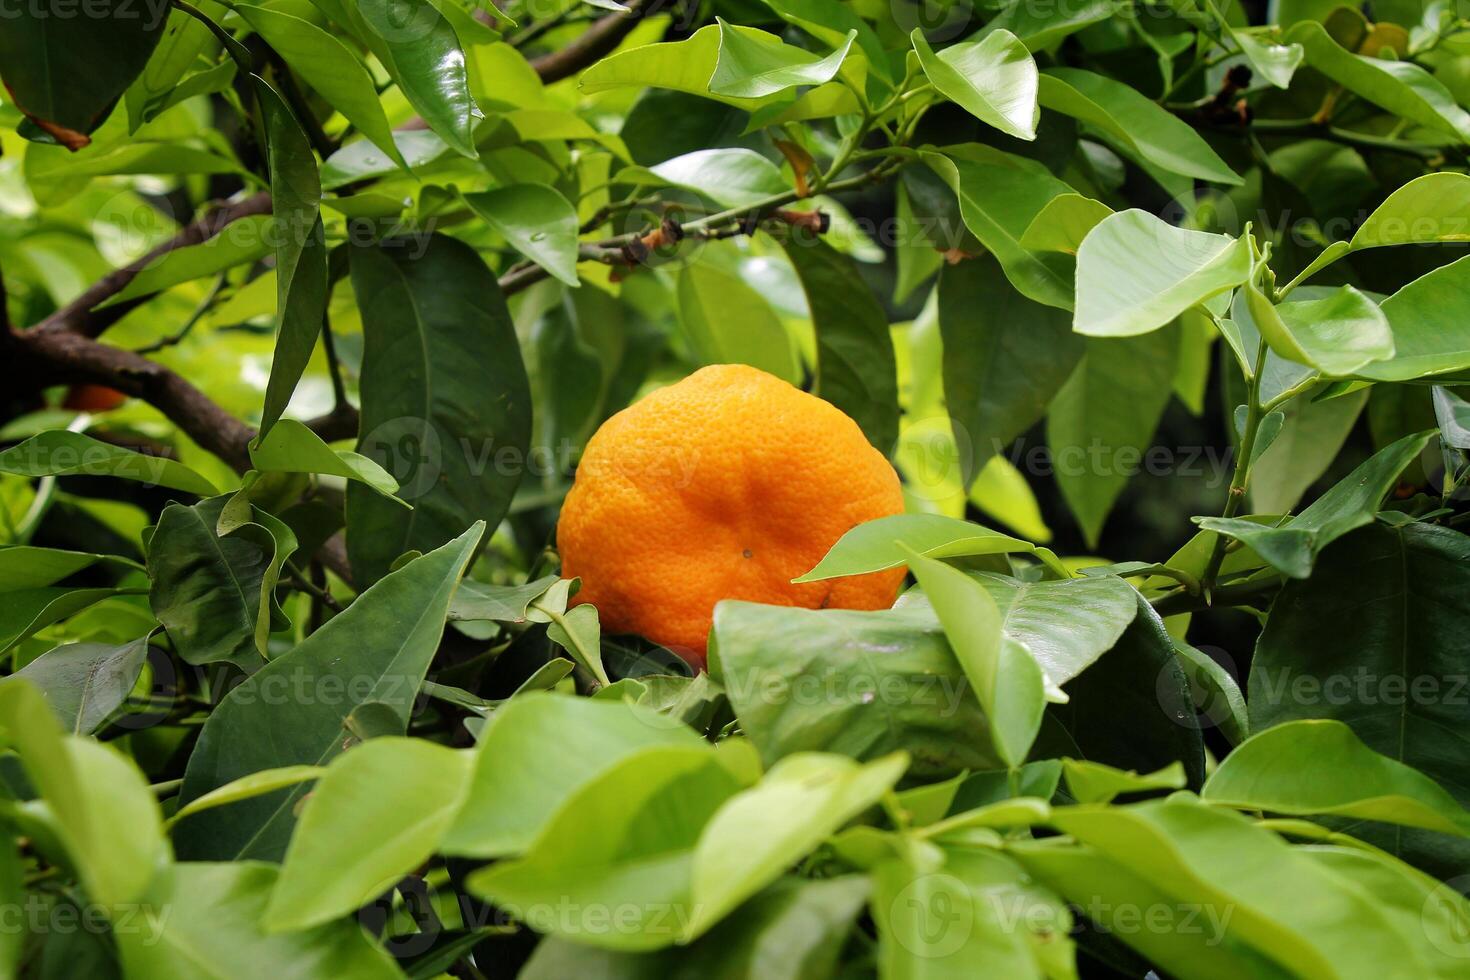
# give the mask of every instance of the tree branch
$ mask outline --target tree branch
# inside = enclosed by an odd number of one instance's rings
[[[231,223],[242,218],[270,213],[271,198],[268,192],[261,192],[210,210],[180,231],[175,237],[160,245],[129,265],[117,269],[101,279],[71,302],[33,326],[29,332],[71,332],[95,338],[148,298],[142,297],[99,310],[98,306],[125,289],[144,268],[157,259],[176,249],[199,244],[217,235]]]
[[[649,4],[648,0],[629,0],[627,12],[616,12],[601,18],[569,45],[561,49],[535,58],[530,62],[544,83],[549,84],[574,75],[614,50],[638,24]]]

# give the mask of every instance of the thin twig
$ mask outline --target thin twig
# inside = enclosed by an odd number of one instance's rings
[[[172,335],[135,349],[134,353],[141,355],[151,354],[181,343],[210,310],[227,283],[227,275],[221,273],[209,292],[178,331]]]

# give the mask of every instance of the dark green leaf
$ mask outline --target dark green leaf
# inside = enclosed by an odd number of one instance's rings
[[[148,636],[124,644],[76,643],[60,646],[44,654],[13,675],[31,682],[40,690],[66,729],[78,735],[90,735],[124,702],[140,675],[148,653]],[[8,679],[0,683],[14,683]]]
[[[473,137],[474,122],[481,114],[469,91],[466,58],[454,28],[433,4],[408,0],[361,0],[356,9],[367,27],[383,40],[380,50],[388,55],[383,63],[397,81],[409,103],[437,134],[459,153],[472,158],[478,156]]]

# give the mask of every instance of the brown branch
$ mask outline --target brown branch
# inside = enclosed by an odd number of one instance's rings
[[[97,307],[126,288],[143,268],[162,256],[176,249],[199,244],[215,236],[231,223],[241,218],[270,213],[271,198],[268,192],[260,192],[208,211],[183,229],[175,237],[160,245],[129,265],[116,269],[99,280],[70,303],[50,315],[31,328],[29,332],[73,332],[86,337],[96,337],[147,299],[142,297],[101,309]]]
[[[562,49],[532,59],[531,64],[545,84],[549,84],[574,75],[614,50],[637,25],[649,4],[648,0],[629,0],[627,12],[615,12],[599,19],[573,42]]]

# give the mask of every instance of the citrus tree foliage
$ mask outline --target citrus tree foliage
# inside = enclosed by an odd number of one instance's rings
[[[1453,2],[958,2],[512,0],[501,9],[455,0],[100,1],[0,3],[0,381],[0,974],[45,977],[1178,977],[1456,977],[1468,970],[1470,542],[1463,533],[1470,377],[1470,22]],[[854,528],[804,581],[907,565],[914,580],[893,609],[867,613],[722,602],[704,674],[637,638],[608,636],[559,571],[552,532],[580,450],[597,425],[650,387],[718,362],[745,362],[813,391],[848,413],[902,473],[910,512]],[[1182,455],[1220,461],[1217,477],[1157,529],[1129,494],[1162,501]],[[1247,676],[1191,644],[1224,608],[1255,645]],[[1219,436],[1210,446],[1166,447],[1165,415]]]

